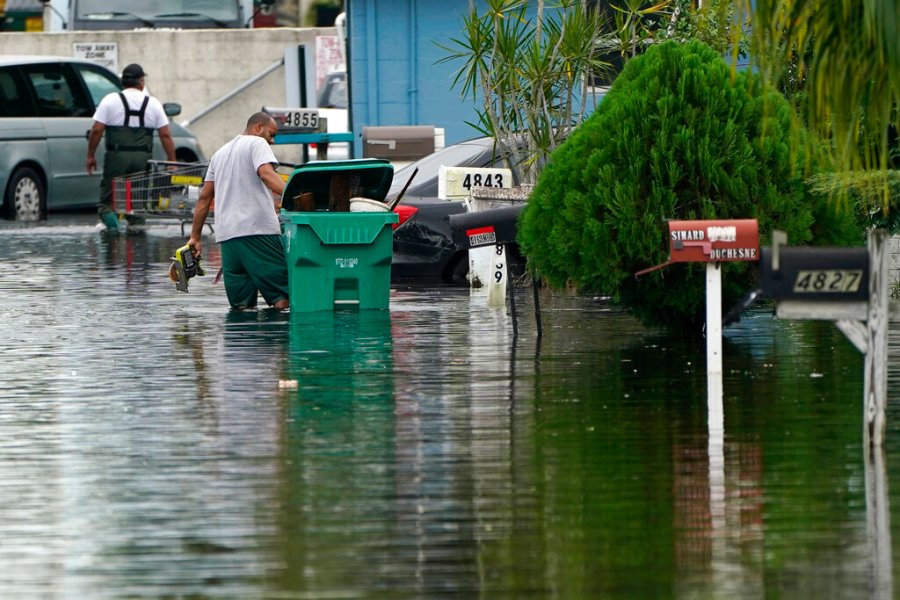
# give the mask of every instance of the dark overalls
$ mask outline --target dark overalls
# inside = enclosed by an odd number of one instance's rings
[[[120,91],[119,95],[125,108],[125,118],[122,126],[106,126],[105,131],[105,154],[98,212],[101,216],[105,213],[112,212],[112,178],[146,170],[147,162],[152,156],[153,140],[153,129],[144,127],[144,116],[150,98],[146,95],[139,110],[131,110],[124,95]],[[138,117],[138,127],[129,127],[131,117]],[[125,207],[117,207],[121,210]]]

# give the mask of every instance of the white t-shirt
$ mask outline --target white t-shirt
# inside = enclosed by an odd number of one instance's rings
[[[109,93],[102,99],[94,114],[93,119],[107,126],[124,126],[125,108],[118,93]],[[169,124],[169,117],[165,114],[162,104],[155,98],[151,96],[144,115],[144,127],[156,130]],[[125,96],[131,109],[135,111],[139,110],[147,94],[143,91],[136,88],[125,88],[122,92]],[[139,119],[134,115],[128,124],[129,127],[139,127]]]
[[[256,173],[259,167],[267,163],[277,165],[277,159],[267,141],[261,137],[242,134],[227,143],[214,153],[210,161],[205,180],[215,182],[214,206],[216,241],[220,243],[232,238],[257,235],[281,234],[280,224],[275,210],[273,194]]]

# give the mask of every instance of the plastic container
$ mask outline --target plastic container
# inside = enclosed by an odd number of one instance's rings
[[[389,208],[386,203],[368,198],[356,197],[350,199],[350,212],[388,212]]]
[[[315,210],[282,210],[289,278],[291,312],[333,311],[336,305],[354,305],[361,309],[389,309],[390,273],[393,244],[393,225],[399,221],[399,216],[390,210],[351,212],[351,198],[360,197],[376,202],[384,198],[393,178],[393,167],[386,161],[370,159],[343,161],[315,162],[302,165],[292,173],[285,187],[283,206],[294,206],[287,200],[306,195],[305,202]],[[327,209],[346,204],[347,211]]]
[[[390,280],[393,240],[392,225],[400,220],[395,212],[337,212],[295,212],[289,214],[285,227],[286,249],[288,264],[291,310],[303,312],[333,310],[337,304],[354,304],[360,309],[389,309]]]

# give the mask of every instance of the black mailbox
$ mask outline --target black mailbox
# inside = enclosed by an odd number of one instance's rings
[[[770,247],[761,248],[760,273],[760,287],[765,295],[777,300],[834,301],[867,301],[869,294],[869,256],[867,248],[819,247],[797,247],[777,246],[777,253]]]
[[[491,245],[512,243],[516,241],[517,223],[519,216],[524,208],[525,204],[518,204],[513,206],[490,209],[483,211],[450,215],[449,219],[454,242],[462,249],[468,249]]]

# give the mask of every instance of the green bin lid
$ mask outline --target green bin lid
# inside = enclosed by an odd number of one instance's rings
[[[316,210],[328,210],[331,181],[333,176],[359,177],[357,192],[352,196],[360,196],[380,201],[384,200],[393,180],[393,167],[389,161],[382,159],[365,158],[339,161],[316,161],[300,165],[290,174],[282,195],[285,210],[293,210],[293,199],[302,193],[309,192],[313,193]]]

